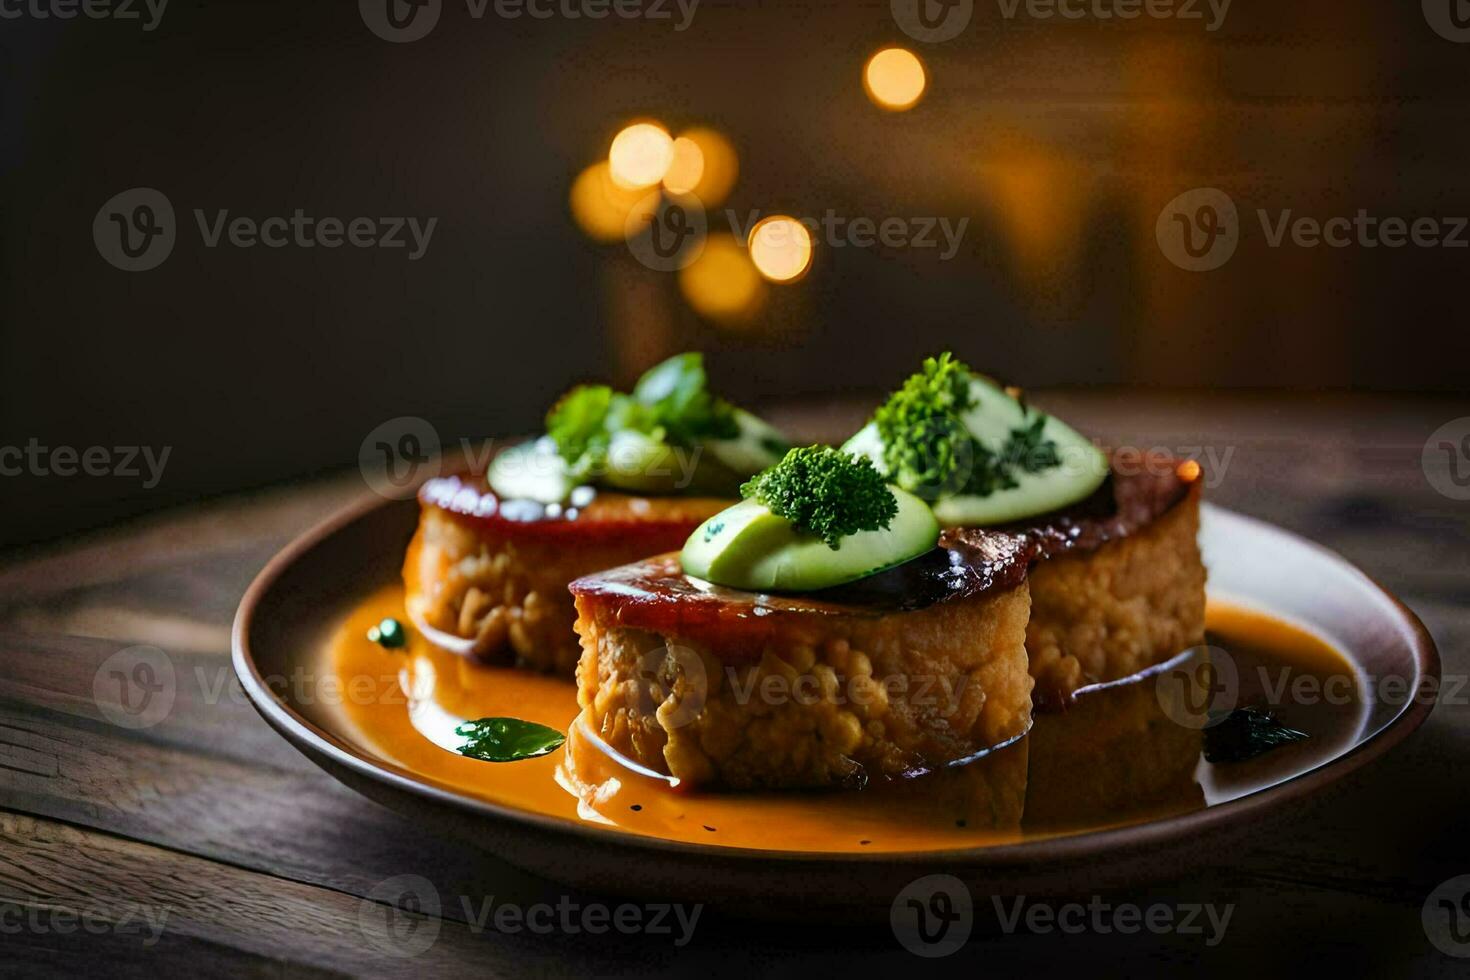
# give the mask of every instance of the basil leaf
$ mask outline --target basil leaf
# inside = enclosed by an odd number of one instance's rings
[[[460,754],[483,761],[494,762],[507,762],[538,757],[552,752],[565,742],[565,735],[553,728],[519,719],[502,717],[489,717],[463,723],[455,728],[455,733],[468,740],[457,749]]]
[[[1213,764],[1239,762],[1249,760],[1283,745],[1309,738],[1308,734],[1288,727],[1279,722],[1271,712],[1245,706],[1233,711],[1221,721],[1205,729],[1205,741],[1204,754],[1207,761]]]

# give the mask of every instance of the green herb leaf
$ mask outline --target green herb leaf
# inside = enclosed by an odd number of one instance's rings
[[[702,353],[686,352],[669,358],[647,371],[636,384],[632,396],[637,403],[650,409],[654,423],[666,430],[669,440],[682,445],[692,445],[707,438],[732,438],[739,434],[739,427],[735,420],[732,406],[709,393]]]
[[[897,512],[897,503],[883,476],[873,466],[871,460],[829,447],[812,446],[790,450],[779,463],[757,475],[741,487],[742,497],[755,499],[775,514],[788,520],[799,529],[822,538],[832,549],[837,550],[841,538],[858,532],[888,528]]]
[[[1310,738],[1308,734],[1285,726],[1279,722],[1271,712],[1250,707],[1235,709],[1224,720],[1205,729],[1204,759],[1211,763],[1226,763],[1246,761],[1286,744]]]
[[[600,464],[607,450],[609,437],[606,421],[616,394],[607,385],[581,385],[567,392],[548,412],[545,422],[547,433],[554,441],[560,454],[578,476],[591,470]]]
[[[519,719],[502,717],[489,717],[463,723],[455,728],[455,734],[465,737],[467,741],[457,749],[463,755],[488,762],[508,762],[538,757],[552,752],[565,742],[565,735],[553,728]]]
[[[399,649],[405,646],[407,639],[406,631],[403,625],[395,618],[389,617],[383,619],[376,625],[368,629],[366,634],[367,639],[378,644],[387,649]]]

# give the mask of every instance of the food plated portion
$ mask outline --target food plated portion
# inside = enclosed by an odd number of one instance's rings
[[[1005,389],[949,357],[932,358],[879,408],[871,422],[845,444],[845,449],[865,455],[895,484],[928,500],[945,527],[999,529],[1025,535],[1034,541],[1036,563],[1030,575],[1032,610],[1027,632],[1027,647],[1041,705],[1057,705],[1085,684],[1126,678],[1204,641],[1205,573],[1197,542],[1201,468],[1195,463],[1132,450],[1101,451],[1066,424],[1029,406],[1015,389]]]
[[[1197,547],[1199,469],[1151,454],[1102,453],[1064,423],[1037,411],[947,356],[927,361],[843,449],[799,448],[743,486],[744,501],[704,521],[679,551],[573,581],[583,654],[577,677],[585,725],[613,751],[685,785],[738,788],[859,786],[962,764],[1025,734],[1034,705],[1060,707],[1082,686],[1131,676],[1204,640],[1204,570]],[[940,527],[948,514],[990,524]]]
[[[404,563],[407,612],[413,622],[442,647],[486,661],[506,661],[571,677],[581,651],[572,627],[575,614],[566,584],[578,576],[677,547],[703,520],[727,506],[744,478],[776,461],[787,447],[781,434],[758,418],[709,393],[701,355],[683,353],[649,370],[628,395],[601,385],[583,385],[567,393],[547,415],[545,435],[497,454],[486,472],[431,479],[420,491],[420,524]]]

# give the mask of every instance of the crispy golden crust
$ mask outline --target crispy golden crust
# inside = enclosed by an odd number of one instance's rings
[[[726,505],[716,500],[656,500],[622,497],[644,505],[635,510],[623,505],[581,515],[577,520],[521,524],[511,521],[477,519],[424,502],[419,525],[404,564],[407,609],[416,622],[466,643],[469,652],[488,661],[512,660],[522,666],[572,677],[581,651],[573,628],[576,612],[566,586],[572,579],[679,545],[703,519]]]
[[[1039,703],[1056,704],[1085,684],[1120,679],[1163,661],[1204,641],[1205,573],[1198,546],[1199,494],[1197,486],[1181,501],[1147,527],[1095,549],[1043,560],[1033,567],[1029,577],[1032,604],[1026,644]]]
[[[854,786],[872,777],[897,776],[936,767],[1021,735],[1029,727],[1032,682],[1025,666],[1024,635],[1030,600],[1024,584],[1008,590],[886,616],[824,615],[821,640],[812,644],[806,631],[795,626],[765,635],[759,649],[716,654],[706,643],[677,634],[628,627],[619,622],[619,598],[605,594],[579,594],[577,627],[584,651],[578,670],[579,700],[590,727],[616,750],[653,770],[675,776],[688,785],[720,785],[734,788]]]

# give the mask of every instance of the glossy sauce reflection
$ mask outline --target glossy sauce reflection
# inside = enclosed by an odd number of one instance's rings
[[[361,747],[423,780],[502,805],[669,839],[747,848],[833,852],[872,852],[970,847],[1107,827],[1222,802],[1296,775],[1331,758],[1355,737],[1362,718],[1361,686],[1347,661],[1323,641],[1294,627],[1244,609],[1212,604],[1209,613],[1212,642],[1229,650],[1241,678],[1241,703],[1258,703],[1286,677],[1345,678],[1351,697],[1312,704],[1272,705],[1286,723],[1312,733],[1312,739],[1230,767],[1210,766],[1201,760],[1202,732],[1171,720],[1158,699],[1152,678],[1083,694],[1066,713],[1039,714],[1030,736],[964,768],[859,792],[757,794],[681,793],[658,778],[621,767],[573,726],[577,711],[574,685],[553,677],[475,663],[427,644],[415,631],[405,650],[387,651],[365,638],[367,628],[386,616],[403,616],[401,588],[393,587],[374,595],[345,621],[331,641],[330,661],[346,693],[344,713]],[[570,732],[567,746],[543,758],[500,764],[480,762],[454,753],[459,721],[488,716],[514,716]]]

